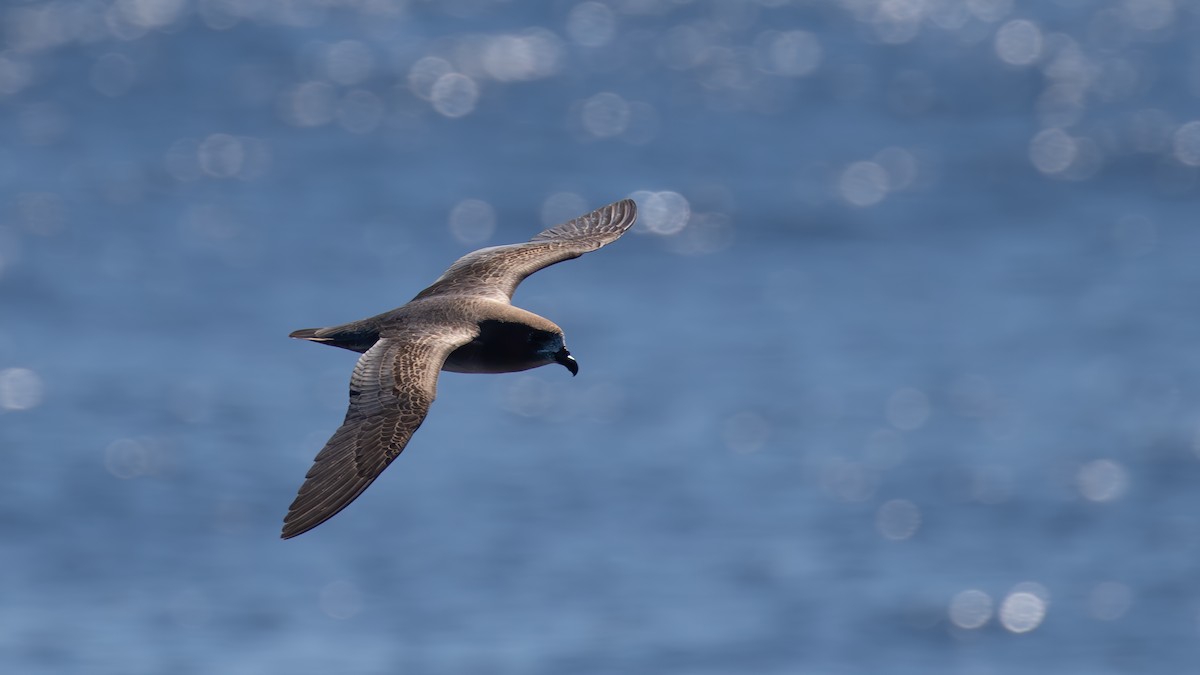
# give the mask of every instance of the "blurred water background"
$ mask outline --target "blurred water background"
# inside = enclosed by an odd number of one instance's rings
[[[637,0],[534,2],[475,0],[8,0],[0,9],[0,665],[2,673],[586,673],[1183,673],[1200,660],[1200,321],[1195,310],[1200,281],[1200,3],[1193,0]],[[401,459],[347,511],[298,540],[279,541],[280,521],[316,451],[341,420],[354,354],[286,339],[289,330],[354,320],[402,304],[469,249],[524,240],[540,229],[631,194],[642,208],[638,231],[600,252],[532,276],[515,301],[560,323],[582,368],[575,380],[559,367],[503,376],[444,375],[434,410]]]

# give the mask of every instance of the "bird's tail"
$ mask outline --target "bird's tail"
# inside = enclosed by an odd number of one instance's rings
[[[292,338],[301,339],[338,347],[361,353],[365,352],[379,340],[378,330],[370,326],[363,325],[363,321],[344,325],[322,328],[309,328],[296,330],[288,335]]]
[[[291,338],[319,341],[323,341],[324,339],[317,335],[320,329],[309,328],[292,331],[288,336]]]

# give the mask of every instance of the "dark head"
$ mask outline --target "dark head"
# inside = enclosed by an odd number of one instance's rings
[[[573,376],[578,374],[578,363],[566,348],[564,342],[564,337],[560,331],[553,331],[533,330],[530,335],[530,339],[535,345],[536,350],[543,363],[557,363],[567,368]]]
[[[575,374],[578,370],[578,365],[565,346],[561,329],[545,320],[541,319],[546,328],[534,327],[524,323],[486,320],[479,323],[480,333],[475,339],[453,351],[446,359],[442,367],[446,371],[472,373],[496,373],[519,372],[555,363],[562,365]]]

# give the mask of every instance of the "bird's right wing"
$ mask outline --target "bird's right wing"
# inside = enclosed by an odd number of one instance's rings
[[[286,539],[299,535],[323,523],[357,498],[403,450],[411,437],[423,421],[436,394],[438,374],[447,356],[478,335],[474,326],[439,325],[427,330],[413,330],[379,339],[358,361],[351,378],[349,407],[344,422],[318,454],[285,518],[282,537]]]
[[[434,283],[417,295],[415,299],[451,294],[489,297],[508,303],[518,284],[531,274],[553,264],[578,257],[614,241],[627,231],[636,220],[637,210],[634,201],[626,199],[601,208],[593,212],[541,232],[528,242],[480,249],[460,258]]]

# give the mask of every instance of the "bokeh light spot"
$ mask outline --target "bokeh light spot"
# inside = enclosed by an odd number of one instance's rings
[[[484,68],[490,76],[499,81],[506,82],[534,80],[550,76],[560,70],[563,53],[563,46],[560,38],[548,30],[535,28],[516,35],[502,35],[489,40],[483,50],[482,63]]]
[[[1046,602],[1032,592],[1022,591],[1017,591],[1009,594],[1002,603],[999,612],[999,619],[1004,628],[1011,632],[1020,634],[1029,632],[1037,628],[1045,618],[1046,610]]]
[[[838,182],[838,190],[843,199],[854,206],[861,207],[873,206],[883,200],[888,191],[889,179],[886,170],[876,162],[866,161],[860,161],[852,164],[843,171]]]
[[[0,370],[0,409],[12,411],[20,411],[29,410],[38,406],[43,401],[44,387],[41,377],[34,371],[30,369],[17,367]]]
[[[991,23],[1000,21],[1011,12],[1013,0],[966,0],[967,9],[979,20]]]
[[[434,87],[441,77],[454,72],[453,66],[444,59],[432,56],[426,56],[415,62],[409,70],[408,77],[409,87],[413,94],[424,100],[432,100]]]
[[[619,135],[625,131],[630,121],[631,112],[629,103],[619,95],[611,92],[604,92],[595,95],[585,101],[582,106],[580,111],[583,128],[591,135],[598,138],[606,138]]]
[[[1175,21],[1175,0],[1123,0],[1123,8],[1130,23],[1138,29],[1145,31],[1156,31],[1170,26]]]
[[[1095,502],[1107,502],[1115,500],[1123,496],[1128,486],[1128,474],[1123,466],[1111,460],[1102,459],[1089,462],[1081,466],[1076,477],[1077,487],[1084,498]]]
[[[239,7],[245,7],[247,3],[242,0],[198,0],[196,10],[201,19],[207,27],[213,30],[227,30],[237,25],[242,17],[239,11]]]
[[[686,198],[677,192],[669,191],[652,192],[648,191],[639,191],[630,195],[638,205],[639,217],[635,227],[640,231],[665,236],[677,234],[687,226],[691,215],[690,206]]]
[[[448,224],[452,235],[461,243],[471,245],[478,244],[487,240],[494,232],[497,219],[494,209],[488,202],[478,199],[465,199],[454,206],[450,214]]]
[[[774,31],[763,32],[756,40],[760,65],[768,72],[789,77],[804,77],[814,73],[821,63],[823,53],[821,45],[817,37],[808,31],[798,30],[779,33]]]
[[[336,92],[333,86],[327,83],[318,81],[310,81],[297,86],[286,95],[283,102],[283,117],[291,125],[301,127],[315,127],[329,123],[335,115],[335,100]]]
[[[104,466],[109,473],[118,479],[127,480],[152,474],[157,464],[154,456],[155,450],[149,444],[137,439],[123,438],[110,443],[105,450],[104,457]]]
[[[1029,593],[1041,600],[1044,605],[1048,607],[1050,603],[1050,595],[1049,591],[1043,584],[1033,581],[1025,581],[1017,584],[1010,590],[1010,594],[1020,592]]]
[[[659,57],[667,67],[676,70],[686,70],[696,67],[703,61],[705,52],[709,43],[708,36],[696,27],[688,25],[680,25],[673,27],[667,31],[659,46],[658,53]]]
[[[147,27],[137,23],[129,18],[118,3],[110,4],[104,13],[104,21],[107,32],[117,39],[131,42],[143,38],[147,32]]]
[[[1023,66],[1032,64],[1040,57],[1042,49],[1042,36],[1040,28],[1030,20],[1010,20],[997,31],[995,41],[995,49],[998,56],[1002,61],[1014,65]]]
[[[326,76],[334,83],[347,86],[356,85],[370,77],[374,63],[372,55],[365,44],[356,40],[344,40],[331,45],[327,48],[324,55],[324,68]]]
[[[952,599],[948,611],[949,620],[955,625],[963,629],[974,630],[986,625],[991,618],[993,611],[993,600],[986,592],[976,589],[969,589],[957,593]]]
[[[575,43],[587,47],[600,47],[611,41],[616,31],[616,18],[612,10],[606,5],[599,2],[587,1],[576,5],[568,14],[566,32]]]
[[[1174,155],[1181,163],[1190,166],[1200,166],[1200,120],[1185,123],[1172,136]]]
[[[228,178],[237,175],[241,169],[245,156],[243,147],[239,139],[228,134],[219,133],[211,135],[199,144],[197,151],[198,162],[201,169],[210,176],[220,178]]]
[[[877,5],[874,13],[870,20],[872,31],[877,39],[884,43],[896,45],[908,43],[914,39],[919,33],[923,16],[923,0],[881,0]]]
[[[438,113],[451,118],[458,118],[468,115],[475,109],[479,94],[478,86],[473,79],[463,74],[453,72],[440,76],[433,86],[430,94],[433,107]]]
[[[913,536],[919,528],[921,521],[921,513],[919,508],[909,500],[901,499],[894,499],[882,504],[876,513],[876,528],[883,537],[895,541],[905,540]]]
[[[1059,128],[1050,128],[1040,132],[1032,139],[1029,149],[1029,157],[1035,168],[1045,174],[1059,174],[1066,170],[1074,161],[1078,152],[1078,146],[1075,139]]]
[[[116,0],[116,6],[124,19],[130,23],[145,29],[161,28],[173,23],[183,12],[185,4],[184,0]]]
[[[861,502],[871,498],[877,489],[879,482],[879,473],[858,462],[849,461],[841,457],[833,457],[826,462],[822,469],[821,478],[821,485],[826,494],[840,501],[847,502]]]

